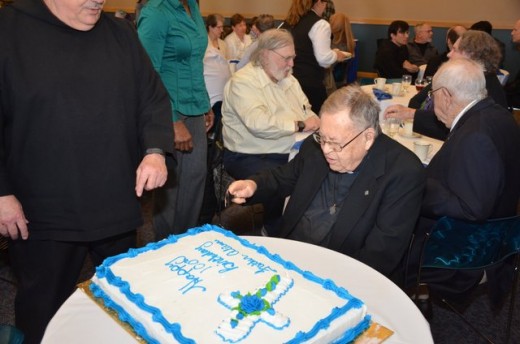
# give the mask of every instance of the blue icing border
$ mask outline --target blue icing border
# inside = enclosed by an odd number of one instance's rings
[[[328,328],[331,322],[352,309],[362,307],[363,303],[352,295],[345,289],[336,285],[333,280],[320,278],[310,271],[304,271],[293,263],[285,260],[277,254],[272,254],[263,246],[257,245],[237,236],[231,232],[217,226],[207,224],[200,227],[190,229],[185,233],[178,235],[171,235],[167,238],[155,243],[150,243],[143,247],[136,249],[132,249],[127,252],[108,258],[95,270],[99,278],[105,277],[109,283],[115,286],[131,301],[144,311],[152,314],[154,320],[162,325],[166,331],[172,334],[177,341],[188,344],[196,343],[193,339],[187,338],[182,334],[181,323],[168,323],[159,309],[146,304],[142,295],[132,293],[127,282],[115,277],[110,271],[110,266],[120,260],[126,258],[131,258],[148,251],[158,249],[168,244],[177,242],[181,238],[208,231],[214,231],[234,240],[281,265],[286,269],[295,271],[309,281],[319,284],[325,289],[333,292],[339,297],[348,301],[343,307],[333,309],[327,317],[320,319],[309,332],[298,332],[296,336],[287,343],[296,344],[314,337],[320,330]],[[150,337],[144,328],[124,310],[116,304],[92,282],[90,287],[95,296],[101,298],[107,306],[114,309],[124,315],[122,320],[130,324],[136,332],[140,336],[150,343],[159,343]],[[369,326],[371,316],[367,315],[363,321],[354,328],[347,331],[336,343],[349,342],[356,338],[361,332]]]
[[[90,284],[90,289],[95,297],[101,298],[104,302],[105,306],[116,311],[120,320],[130,324],[136,333],[148,343],[153,344],[160,344],[160,342],[151,337],[147,332],[145,328],[121,307],[117,303],[113,302],[111,298],[102,291],[98,286],[93,283]]]
[[[371,315],[366,315],[362,322],[360,322],[357,326],[350,330],[345,333],[342,337],[335,340],[332,344],[337,344],[350,343],[354,341],[362,332],[370,326],[371,319]]]

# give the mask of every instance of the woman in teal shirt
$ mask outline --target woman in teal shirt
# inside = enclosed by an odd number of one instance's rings
[[[169,94],[173,110],[172,118],[175,135],[175,167],[170,172],[167,184],[161,189],[156,190],[154,197],[154,227],[157,239],[161,239],[173,233],[183,233],[189,228],[196,226],[202,203],[206,172],[206,157],[207,153],[206,132],[213,123],[213,115],[204,116],[210,109],[209,97],[207,93],[203,75],[203,59],[207,44],[207,36],[205,25],[195,0],[150,0],[142,10],[137,24],[139,37],[151,60],[154,67],[159,74]]]

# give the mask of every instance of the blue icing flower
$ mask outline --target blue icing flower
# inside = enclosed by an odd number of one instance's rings
[[[263,299],[262,299],[255,295],[245,295],[242,299],[240,303],[240,309],[246,313],[251,314],[249,313],[259,312],[263,310],[265,305]]]

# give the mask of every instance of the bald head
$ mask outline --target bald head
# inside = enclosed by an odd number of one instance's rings
[[[476,99],[483,99],[486,95],[486,85],[483,66],[479,63],[466,58],[456,58],[450,60],[442,65],[434,76],[433,80],[432,89],[435,89],[443,87],[448,89],[453,97],[464,105]]]
[[[487,94],[483,66],[479,63],[463,57],[451,59],[440,67],[433,77],[432,90],[435,114],[440,121],[444,123],[446,127],[451,128],[455,118],[471,102],[483,99]]]
[[[463,34],[463,33],[467,31],[467,30],[464,26],[458,25],[452,27],[453,31],[455,31],[459,36]]]
[[[448,29],[446,37],[446,42],[449,49],[450,50],[452,49],[453,45],[462,34],[468,30],[465,27],[460,25],[456,25]]]
[[[516,22],[511,33],[512,41],[512,42],[516,44],[520,44],[520,19],[516,21]]]

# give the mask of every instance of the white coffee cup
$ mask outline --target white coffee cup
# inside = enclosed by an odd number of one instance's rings
[[[404,121],[403,130],[403,135],[411,137],[413,134],[413,120],[409,119]]]
[[[374,81],[375,86],[377,89],[384,90],[384,89],[386,82],[387,79],[385,78],[375,78]]]
[[[414,144],[414,153],[418,156],[421,161],[426,161],[430,150],[432,146],[432,144],[424,141],[415,141]]]
[[[400,96],[402,92],[402,87],[401,83],[393,83],[392,86],[392,95],[396,96]]]

